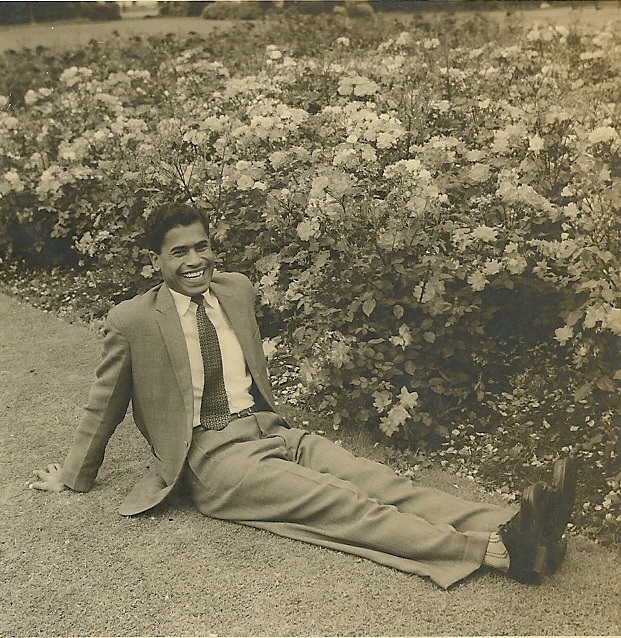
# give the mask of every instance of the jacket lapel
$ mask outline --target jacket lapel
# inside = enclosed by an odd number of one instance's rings
[[[222,285],[212,281],[212,289],[231,324],[240,344],[243,353],[250,371],[255,379],[258,365],[257,356],[253,342],[253,336],[251,332],[251,327],[245,319],[248,310],[244,308],[244,302],[236,293],[235,289],[229,286]]]
[[[178,313],[171,294],[166,286],[162,285],[158,292],[156,304],[156,320],[160,329],[165,346],[180,389],[182,393],[189,427],[192,428],[193,409],[193,392],[189,357],[185,340]]]
[[[260,393],[267,403],[275,410],[275,405],[269,382],[266,364],[254,312],[254,306],[249,300],[247,294],[240,293],[237,288],[225,281],[220,281],[218,277],[214,277],[211,286],[233,328],[241,347],[250,373]]]

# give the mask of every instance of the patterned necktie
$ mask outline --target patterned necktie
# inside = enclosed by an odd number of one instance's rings
[[[200,346],[204,369],[204,385],[200,413],[200,423],[204,428],[212,430],[220,430],[227,426],[230,419],[230,411],[224,381],[221,353],[216,330],[213,324],[207,316],[204,305],[204,299],[202,295],[190,298],[198,306],[196,314]]]

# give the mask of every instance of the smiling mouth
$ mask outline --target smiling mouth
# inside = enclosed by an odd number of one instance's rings
[[[200,278],[204,274],[205,270],[203,268],[203,270],[192,272],[182,274],[185,279],[194,280]]]

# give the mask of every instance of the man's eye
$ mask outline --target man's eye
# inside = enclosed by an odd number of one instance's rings
[[[181,257],[184,255],[184,251],[180,250],[175,250],[171,252],[171,255],[174,257]]]
[[[204,252],[210,249],[210,244],[208,243],[204,244],[199,244],[197,247],[197,251],[202,252]]]

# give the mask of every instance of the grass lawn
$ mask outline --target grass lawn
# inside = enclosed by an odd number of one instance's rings
[[[0,51],[15,50],[40,46],[51,48],[69,48],[86,43],[92,39],[106,39],[116,32],[122,37],[138,35],[146,36],[167,33],[180,34],[192,31],[202,35],[215,37],[234,23],[226,21],[210,21],[197,18],[167,17],[156,17],[146,18],[126,17],[120,21],[104,22],[70,22],[38,23],[22,25],[0,25]],[[504,9],[485,10],[485,16],[493,16],[501,25],[511,19],[518,19],[526,24],[541,22],[569,26],[577,24],[601,27],[621,19],[621,2],[614,0],[591,2],[587,0],[578,0],[555,7],[552,2],[548,8],[533,8],[531,4],[528,9],[520,10],[513,4]],[[433,20],[435,15],[431,10],[414,14],[403,14],[403,19],[415,19],[420,16]],[[454,13],[457,19],[472,17],[475,12],[467,9],[457,10],[457,4]],[[260,22],[248,22],[248,28],[260,28]],[[441,12],[436,15],[441,17],[445,14]]]

